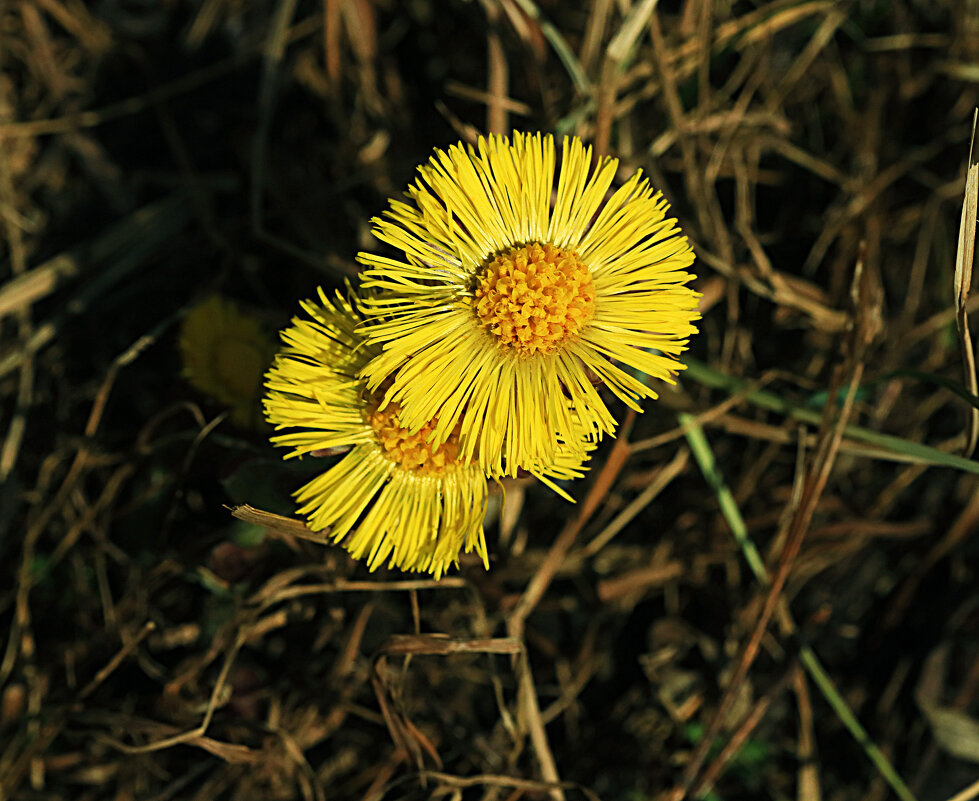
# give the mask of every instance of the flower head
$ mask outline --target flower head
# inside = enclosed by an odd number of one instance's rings
[[[515,475],[518,465],[551,463],[560,449],[578,441],[576,429],[612,434],[616,423],[591,379],[594,375],[634,410],[642,398],[657,396],[634,372],[671,382],[697,318],[697,294],[687,286],[694,257],[689,243],[666,213],[668,204],[638,172],[608,197],[617,168],[616,159],[597,158],[577,139],[565,139],[558,171],[553,137],[515,133],[512,141],[499,135],[479,140],[476,147],[459,145],[435,153],[403,200],[393,200],[382,217],[373,219],[375,236],[398,251],[398,259],[364,252],[357,257],[366,267],[362,285],[377,292],[365,300],[364,338],[379,353],[364,365],[368,388],[398,405],[401,423],[412,432],[434,420],[430,442],[436,444],[458,437],[461,459],[475,458],[491,475]]]
[[[340,461],[296,492],[300,510],[315,531],[330,527],[329,536],[374,569],[386,561],[394,568],[431,572],[437,577],[457,561],[461,550],[476,552],[489,565],[482,523],[487,499],[487,481],[478,464],[458,459],[458,437],[453,433],[437,444],[428,443],[429,432],[438,421],[430,421],[415,432],[402,426],[400,405],[391,402],[381,409],[380,392],[368,390],[358,373],[379,351],[366,345],[356,328],[362,322],[353,301],[338,296],[333,304],[320,289],[319,302],[304,301],[305,318],[296,317],[282,335],[285,345],[267,376],[266,417],[278,430],[292,430],[273,438],[273,443],[292,448],[289,458],[333,448],[351,448]]]
[[[234,302],[218,295],[213,295],[191,308],[183,322],[179,342],[185,376],[191,385],[231,408],[230,418],[240,426],[254,428],[263,425],[261,413],[262,377],[271,363],[276,350],[275,343],[256,319],[242,312]]]

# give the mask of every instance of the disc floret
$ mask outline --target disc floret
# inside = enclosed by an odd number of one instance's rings
[[[562,249],[550,244],[531,243],[526,245],[512,247],[496,255],[477,276],[474,292],[474,310],[484,329],[497,338],[501,345],[523,355],[547,353],[574,338],[580,330],[594,315],[595,295],[590,272],[573,251]]]
[[[369,404],[367,418],[385,457],[404,468],[420,474],[440,474],[457,465],[459,452],[458,431],[452,433],[447,440],[437,445],[431,444],[432,434],[437,424],[437,418],[415,431],[402,427],[400,418],[401,406],[394,401],[381,408],[379,401]]]

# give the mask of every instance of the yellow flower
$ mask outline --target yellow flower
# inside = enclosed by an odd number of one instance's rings
[[[193,306],[184,319],[179,340],[185,377],[192,386],[231,408],[230,418],[240,426],[254,428],[262,426],[261,406],[262,378],[271,363],[276,350],[275,344],[257,320],[241,312],[234,302],[216,294]]]
[[[698,294],[688,287],[694,254],[672,219],[666,219],[667,203],[638,172],[606,200],[618,166],[615,158],[597,158],[577,138],[564,140],[557,186],[553,137],[515,133],[512,141],[498,135],[479,140],[476,148],[457,145],[434,154],[403,201],[393,200],[382,217],[373,219],[375,236],[401,253],[400,259],[362,252],[363,286],[377,291],[365,301],[367,343],[383,350],[364,367],[369,389],[399,404],[401,423],[413,432],[437,417],[431,442],[434,446],[458,436],[462,458],[475,457],[491,475],[514,475],[520,464],[552,462],[562,441],[576,442],[575,429],[612,433],[616,423],[591,380],[595,376],[630,407],[639,410],[638,400],[657,396],[633,372],[672,382],[688,337],[696,332]]]
[[[338,296],[334,305],[320,289],[320,304],[309,300],[301,304],[309,319],[296,317],[281,336],[285,344],[267,378],[266,417],[278,430],[289,429],[293,432],[273,437],[273,443],[293,448],[287,458],[333,448],[352,448],[340,462],[298,490],[299,511],[316,531],[330,527],[330,536],[373,570],[386,561],[394,568],[431,572],[437,577],[458,561],[460,550],[476,551],[488,567],[488,559],[482,523],[486,505],[487,482],[477,464],[459,462],[456,438],[452,435],[435,447],[426,443],[427,426],[412,434],[400,426],[400,408],[394,403],[380,411],[378,393],[369,392],[357,374],[377,350],[366,347],[355,329],[362,321],[353,303]]]
[[[273,437],[272,443],[292,448],[286,459],[329,449],[352,448],[341,461],[297,491],[299,511],[316,531],[330,527],[330,536],[358,559],[366,559],[371,571],[386,561],[394,568],[432,573],[437,578],[458,561],[459,551],[476,552],[488,568],[487,548],[482,524],[486,506],[487,480],[477,463],[460,458],[457,431],[435,446],[428,441],[438,420],[429,420],[415,433],[402,426],[400,405],[394,401],[381,408],[382,390],[370,391],[359,374],[366,362],[377,356],[380,350],[365,344],[358,328],[362,323],[356,298],[329,300],[321,289],[318,300],[301,303],[307,318],[296,317],[282,335],[285,345],[267,376],[266,417],[279,431],[290,428],[291,432]],[[574,450],[562,449],[554,465],[530,468],[532,473],[560,492],[551,480],[581,477],[581,451],[589,446],[586,442]]]

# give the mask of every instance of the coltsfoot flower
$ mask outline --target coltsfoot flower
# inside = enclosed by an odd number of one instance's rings
[[[435,153],[406,194],[373,222],[375,236],[398,251],[397,258],[370,253],[358,254],[365,267],[363,286],[375,292],[365,300],[364,338],[378,352],[363,368],[369,390],[398,405],[400,424],[413,433],[431,425],[430,446],[457,441],[460,459],[474,459],[492,475],[515,475],[519,465],[553,463],[558,450],[580,441],[572,432],[583,427],[600,435],[613,433],[616,422],[592,381],[594,377],[637,411],[640,399],[657,396],[634,372],[671,382],[682,365],[677,359],[695,330],[698,294],[688,287],[694,253],[667,212],[668,204],[638,172],[607,198],[619,162],[611,158],[592,159],[592,151],[577,139],[565,139],[558,171],[553,137],[515,133],[512,140],[498,135],[479,140],[476,147],[457,145]]]
[[[403,570],[430,572],[437,578],[458,561],[460,551],[476,552],[488,568],[488,557],[483,525],[488,489],[485,473],[476,462],[460,454],[458,425],[436,444],[431,435],[440,423],[436,416],[411,431],[403,424],[403,407],[396,401],[381,405],[386,383],[370,390],[360,374],[365,364],[379,355],[380,349],[364,343],[357,299],[338,296],[332,303],[320,289],[319,300],[301,303],[306,317],[296,317],[282,335],[285,345],[267,376],[266,417],[281,433],[272,442],[292,449],[286,458],[350,447],[343,459],[296,492],[300,512],[314,530],[330,529],[329,536],[373,569],[385,563]],[[562,448],[554,464],[526,466],[531,472],[556,489],[552,479],[580,478],[583,443],[573,450]]]
[[[263,427],[261,408],[262,378],[271,363],[276,350],[276,345],[258,320],[246,314],[232,301],[217,295],[213,295],[191,308],[183,322],[179,341],[184,375],[191,385],[229,407],[231,419],[240,426],[254,428]]]

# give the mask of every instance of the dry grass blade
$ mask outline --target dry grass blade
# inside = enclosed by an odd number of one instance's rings
[[[515,114],[525,118],[533,115],[533,109],[530,105],[505,96],[497,96],[483,90],[455,81],[447,81],[444,88],[447,95],[460,98],[487,105],[488,109],[488,114],[492,113],[492,106],[497,103],[503,112]],[[509,133],[506,126],[499,129],[504,133]]]
[[[487,133],[504,134],[508,133],[508,122],[507,107],[509,76],[508,64],[499,33],[500,11],[499,5],[494,2],[486,2],[485,7],[487,22],[487,125]]]
[[[163,736],[146,744],[134,746],[106,738],[113,746],[124,753],[134,755],[172,748],[177,745],[188,744],[214,751],[214,741],[205,736],[218,706],[219,700],[226,687],[231,669],[240,650],[248,638],[248,633],[241,631],[226,654],[221,669],[210,693],[201,723],[195,728],[178,733],[171,727],[158,727]],[[232,745],[222,749],[224,758],[234,761],[252,761],[251,750],[243,746]]]
[[[393,635],[379,648],[377,657],[404,655],[430,655],[445,656],[466,653],[485,653],[515,655],[522,652],[522,643],[513,637],[485,639],[469,639],[453,638],[446,635],[427,634],[425,635]]]
[[[67,255],[60,255],[10,280],[0,288],[0,319],[14,311],[30,306],[51,293],[62,282],[77,275],[79,265]]]
[[[256,508],[249,505],[244,504],[230,508],[231,513],[234,517],[247,523],[261,527],[276,536],[294,537],[326,545],[331,543],[327,532],[314,532],[300,520],[279,515]]]
[[[597,586],[597,595],[601,601],[608,603],[631,596],[636,593],[642,593],[653,587],[660,587],[681,577],[684,572],[684,565],[679,562],[673,561],[651,567],[637,569],[615,577],[611,579],[602,580]]]
[[[595,62],[604,38],[605,29],[611,10],[611,0],[592,0],[591,7],[586,25],[585,25],[580,54],[580,61],[584,70],[589,73]]]
[[[947,801],[972,801],[979,796],[979,781],[975,782],[949,799]]]
[[[371,681],[384,719],[393,741],[399,750],[410,757],[419,771],[423,768],[425,753],[440,767],[442,761],[434,745],[412,722],[396,702],[387,675],[386,659],[390,656],[428,655],[447,656],[459,654],[487,653],[517,655],[523,652],[522,644],[514,638],[488,639],[469,639],[451,638],[437,635],[397,635],[388,639],[379,649],[372,660]]]
[[[11,270],[15,281],[27,277],[27,253],[24,240],[24,234],[17,222],[16,194],[12,178],[10,150],[0,138],[0,212],[8,246]],[[21,361],[16,406],[0,448],[0,483],[5,483],[13,470],[19,455],[27,427],[27,420],[35,385],[35,365],[29,356]],[[33,333],[32,313],[29,305],[21,304],[17,310],[17,331],[21,342],[30,340]],[[0,320],[4,315],[0,311]]]
[[[602,154],[608,152],[611,129],[613,121],[613,110],[622,73],[632,58],[638,41],[642,35],[657,5],[658,0],[642,0],[630,8],[618,30],[609,43],[602,69],[600,81],[597,89],[596,130],[594,138],[596,153]]]
[[[971,395],[979,395],[979,382],[977,378],[975,357],[968,319],[968,303],[971,292],[977,218],[979,214],[979,150],[975,149],[976,121],[979,114],[979,108],[974,113],[965,187],[956,254],[954,277],[954,291],[956,307],[956,321],[960,342],[960,347],[965,384]],[[969,457],[974,452],[979,435],[979,410],[973,408],[969,413],[969,419],[963,455]]]
[[[797,669],[792,680],[793,688],[797,701],[796,705],[798,720],[798,743],[796,756],[799,766],[797,774],[797,801],[819,801],[822,795],[821,791],[818,765],[814,762],[815,749],[814,716],[808,687],[802,669]],[[804,650],[803,659],[808,655]]]
[[[681,448],[671,461],[658,471],[647,487],[597,535],[582,549],[582,556],[590,556],[600,551],[675,479],[679,475],[685,470],[689,459],[689,451]]]
[[[107,736],[101,735],[96,738],[111,747],[129,754],[138,754],[171,747],[175,745],[185,745],[199,748],[220,758],[229,764],[252,765],[259,764],[262,758],[260,752],[243,745],[223,742],[194,731],[181,734],[173,734],[178,730],[173,727],[162,724],[156,724],[151,727],[145,725],[141,728],[150,729],[152,734],[162,738],[144,747],[132,747]]]
[[[123,660],[137,648],[144,638],[155,630],[156,624],[152,621],[148,621],[137,634],[129,639],[116,654],[93,678],[78,694],[78,699],[82,700],[92,694],[123,661]]]
[[[505,787],[514,788],[515,792],[509,798],[519,798],[526,792],[545,792],[561,789],[577,790],[591,801],[600,801],[598,796],[594,792],[583,786],[570,782],[544,782],[502,775],[487,774],[462,777],[431,771],[422,771],[419,775],[423,778],[431,778],[449,787],[456,788],[464,788],[485,786],[490,787]],[[433,793],[433,798],[441,797],[445,792]]]
[[[564,795],[560,787],[560,779],[555,758],[547,736],[538,698],[538,693],[526,651],[512,657],[513,668],[517,677],[518,699],[518,720],[522,730],[528,733],[539,764],[542,777],[545,781],[554,785],[549,794],[553,801],[564,801]]]

